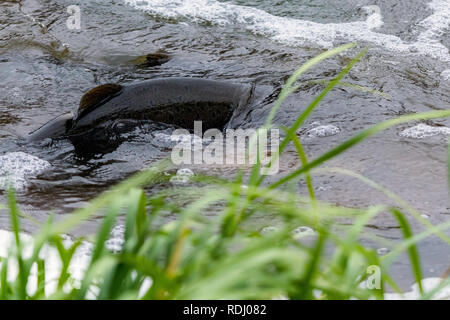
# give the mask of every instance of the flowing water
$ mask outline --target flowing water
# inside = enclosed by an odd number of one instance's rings
[[[131,83],[153,78],[178,76],[205,78],[255,84],[264,89],[267,100],[234,125],[243,128],[255,128],[262,124],[283,83],[302,63],[331,47],[354,41],[370,48],[368,53],[346,78],[346,82],[382,91],[384,95],[343,87],[334,89],[314,112],[300,133],[311,159],[375,123],[401,115],[425,111],[447,109],[450,105],[450,0],[330,0],[326,1],[252,0],[219,1],[215,0],[88,0],[2,0],[0,5],[0,185],[10,180],[18,190],[21,210],[43,222],[52,210],[61,219],[109,186],[167,156],[170,128],[160,128],[151,132],[137,132],[110,153],[84,158],[66,141],[23,144],[19,138],[62,113],[76,111],[81,97],[87,90],[104,83]],[[411,123],[386,130],[329,162],[325,166],[350,169],[371,179],[399,195],[434,224],[448,221],[450,213],[446,169],[447,137],[450,133],[450,118],[420,123]],[[383,194],[351,178],[337,174],[320,173],[313,178],[319,199],[342,205],[361,206],[390,202]],[[420,249],[426,276],[439,276],[450,264],[449,248],[437,238],[431,237],[422,242]],[[289,98],[275,117],[276,124],[289,125],[324,86],[307,84]],[[302,81],[331,79],[349,62],[355,50],[328,60],[304,75]],[[381,214],[370,227],[372,232],[390,240],[402,239],[396,223],[388,214]],[[159,67],[135,63],[144,55],[159,51],[169,54],[171,59]],[[407,288],[411,281],[408,262],[403,259],[392,267],[396,279]],[[290,150],[280,159],[280,174],[270,179],[275,179],[299,165],[294,150]],[[236,172],[236,168],[218,167],[193,168],[195,172],[207,173],[229,178]],[[70,29],[66,21],[71,17],[67,10],[70,5],[80,6],[81,29]],[[0,215],[0,229],[8,229],[8,217],[4,210]],[[98,226],[94,219],[79,232],[90,233]],[[25,231],[34,232],[34,225],[24,221]],[[0,203],[5,203],[5,195],[0,192]],[[306,192],[304,185],[300,183],[301,192]],[[422,230],[416,222],[414,230]]]

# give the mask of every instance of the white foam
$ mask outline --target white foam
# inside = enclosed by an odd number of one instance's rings
[[[174,147],[175,145],[188,147],[190,146],[201,147],[206,141],[200,137],[194,134],[170,134],[163,132],[159,132],[154,135],[153,142],[160,146],[170,147]]]
[[[315,235],[316,233],[317,232],[313,229],[309,227],[305,226],[301,226],[299,227],[298,227],[292,231],[292,235],[296,238],[298,238],[309,235]]]
[[[444,70],[441,74],[441,76],[444,80],[449,81],[450,81],[450,69],[448,69]]]
[[[183,168],[178,170],[176,175],[172,177],[171,176],[170,182],[174,184],[185,184],[189,182],[194,173],[191,169],[187,168]]]
[[[311,138],[316,137],[326,137],[335,135],[339,134],[341,130],[337,127],[333,125],[320,125],[311,129],[310,129],[306,132],[306,136]]]
[[[328,48],[334,47],[337,41],[347,41],[368,42],[393,52],[411,53],[429,56],[442,61],[450,62],[450,55],[447,48],[441,43],[441,36],[449,29],[450,19],[450,9],[449,0],[432,0],[428,5],[434,13],[413,27],[419,32],[416,42],[406,42],[397,36],[380,33],[376,31],[383,23],[382,14],[377,6],[362,7],[370,14],[365,20],[345,23],[329,23],[325,24],[285,17],[274,16],[260,9],[211,0],[174,0],[169,2],[165,0],[122,0],[127,4],[151,14],[173,19],[188,19],[194,22],[206,22],[220,26],[231,25],[238,25],[257,35],[265,36],[282,43],[295,46],[316,44],[321,47]]]
[[[138,295],[138,299],[141,299],[150,288],[153,283],[153,281],[150,277],[146,277],[142,283],[142,284],[139,291]]]
[[[274,226],[265,226],[267,227],[263,227],[260,231],[260,233],[261,235],[268,234],[275,232],[279,230],[280,229]]]
[[[189,177],[194,175],[194,173],[191,169],[187,168],[182,168],[177,171],[177,175],[189,176]]]
[[[420,298],[420,294],[419,287],[416,282],[412,287],[412,291],[403,294],[393,293],[385,293],[385,300],[416,300]],[[430,292],[435,288],[440,285],[443,280],[442,278],[438,278],[426,278],[421,281],[425,293],[426,292]],[[450,285],[445,286],[445,287],[432,297],[432,299],[437,300],[450,300]]]
[[[446,127],[438,127],[430,126],[422,123],[410,128],[405,129],[401,133],[400,131],[400,136],[408,138],[420,139],[439,135],[446,135],[444,136],[450,135],[450,128]]]
[[[382,256],[383,255],[387,254],[390,250],[388,248],[382,247],[383,248],[379,248],[376,250],[377,254]]]
[[[110,238],[106,241],[105,245],[107,249],[115,253],[119,253],[122,249],[122,247],[124,243],[125,226],[121,225],[116,225],[112,230],[110,234]]]
[[[39,257],[45,261],[46,284],[45,291],[47,297],[56,291],[58,277],[62,266],[57,249],[46,245],[40,250]],[[92,250],[92,244],[85,242],[77,249],[72,259],[68,270],[75,283],[80,283],[90,260],[90,253]],[[8,231],[0,230],[0,257],[4,258],[8,257],[10,251],[14,252],[15,248],[15,241],[14,234]],[[20,234],[23,250],[23,258],[30,258],[33,250],[33,239],[30,235],[24,234]],[[37,289],[37,266],[33,264],[27,286],[27,294],[32,295]],[[7,277],[8,281],[14,281],[18,275],[18,268],[16,259],[10,258],[8,261],[8,272]],[[71,245],[72,241],[67,237],[63,244],[67,247]]]
[[[84,240],[81,245],[76,250],[69,266],[68,271],[73,281],[71,286],[67,286],[63,289],[69,290],[80,285],[91,259],[93,248],[93,244]],[[45,260],[46,283],[45,293],[47,297],[57,291],[57,281],[62,267],[59,255],[57,249],[51,246],[45,245],[41,250],[39,254],[40,258]],[[124,240],[124,225],[117,225],[111,232],[109,240],[105,244],[108,250],[116,253],[121,251]],[[15,238],[13,233],[5,230],[0,230],[0,257],[5,258],[10,256],[10,252],[14,252],[15,248]],[[33,250],[33,239],[30,235],[21,233],[20,238],[23,249],[22,253],[24,258],[30,258]],[[33,265],[27,287],[27,293],[31,295],[36,292],[37,286],[37,266]],[[10,258],[8,262],[8,281],[14,281],[18,275],[18,265],[15,259]],[[75,242],[68,236],[63,234],[63,245],[67,248]],[[148,278],[143,282],[141,291],[146,292],[151,284],[151,279]],[[95,294],[90,293],[90,298],[95,298]],[[92,292],[99,291],[92,286]]]
[[[43,171],[51,167],[50,163],[37,157],[28,154],[23,152],[11,152],[0,157],[0,189],[5,189],[9,186],[13,187],[17,191],[24,191],[28,185],[28,178],[34,177]]]
[[[45,261],[46,283],[45,293],[47,297],[56,292],[57,282],[61,268],[61,264],[58,252],[54,247],[44,246],[38,256]],[[72,284],[77,286],[81,283],[90,260],[93,246],[88,242],[83,242],[76,251],[71,261],[68,271],[73,281]],[[14,234],[8,231],[0,230],[0,257],[4,258],[8,257],[10,251],[14,250],[15,244]],[[385,293],[385,299],[390,300],[401,300],[399,299],[414,300],[419,299],[420,295],[418,285],[414,284],[411,291],[404,294],[390,293]],[[24,234],[20,234],[20,238],[23,246],[23,257],[27,258],[31,256],[33,248],[33,239],[30,235]],[[37,268],[34,264],[31,270],[26,292],[30,295],[37,291]],[[17,260],[11,259],[8,262],[8,269],[7,280],[11,282],[17,278],[18,274]],[[440,284],[442,280],[441,278],[427,278],[422,280],[422,284],[425,292],[429,292]],[[152,279],[147,277],[144,280],[139,291],[138,297],[141,298],[152,285]],[[450,299],[450,285],[444,288],[432,297],[434,299]],[[111,237],[123,237],[124,226],[117,226],[111,233]],[[261,234],[274,232],[279,229],[270,225],[261,230]],[[64,246],[68,247],[73,243],[72,239],[66,235],[64,242]],[[90,298],[95,298],[99,288],[92,287],[91,290]],[[301,233],[315,231],[301,227]],[[69,285],[63,288],[67,292],[73,288]]]

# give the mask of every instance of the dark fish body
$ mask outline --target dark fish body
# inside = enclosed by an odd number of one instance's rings
[[[46,138],[64,138],[79,137],[106,123],[110,123],[119,120],[150,120],[156,122],[173,125],[193,130],[194,121],[202,121],[202,129],[216,128],[221,129],[225,127],[235,110],[242,108],[249,103],[252,93],[252,85],[237,84],[221,81],[191,78],[164,78],[149,80],[134,84],[121,86],[109,84],[92,89],[82,98],[78,114],[75,118],[71,118],[70,114],[62,115],[56,118],[29,135],[27,141],[34,141]]]
[[[223,128],[230,118],[233,112],[239,105],[247,103],[250,95],[250,86],[240,85],[219,81],[190,78],[168,78],[149,80],[135,84],[124,86],[120,94],[107,102],[76,119],[68,134],[80,132],[101,122],[122,119],[150,120],[163,123],[176,125],[191,130],[196,120],[203,121],[203,129],[214,128]]]
[[[55,139],[64,136],[70,127],[71,127],[74,115],[71,111],[70,113],[63,114],[59,116],[45,124],[41,127],[30,134],[26,139],[29,143],[30,142],[41,140],[48,138]]]

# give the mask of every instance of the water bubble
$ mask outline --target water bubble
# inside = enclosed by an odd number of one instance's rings
[[[389,249],[387,248],[378,248],[376,251],[378,255],[384,255],[388,253],[389,251]]]
[[[185,184],[189,182],[189,178],[185,176],[176,176],[178,175],[174,176],[170,179],[170,182],[173,184]]]
[[[177,175],[184,176],[193,176],[194,174],[194,173],[191,169],[187,168],[182,168],[177,171]]]
[[[123,225],[117,225],[112,229],[110,233],[112,237],[123,237],[125,232],[125,226]]]
[[[305,226],[300,226],[293,230],[292,233],[294,236],[305,235],[311,235],[315,234],[314,228],[313,230],[312,228]]]
[[[178,170],[176,175],[172,177],[171,176],[170,182],[174,184],[185,184],[189,182],[191,177],[195,174],[194,173],[191,169],[187,168],[183,168]]]
[[[119,253],[122,249],[122,245],[123,247],[124,240],[119,238],[111,238],[105,242],[105,245],[107,249],[114,253]]]
[[[374,29],[379,28],[384,24],[382,15],[380,7],[376,5],[368,5],[370,6],[366,6],[362,7],[363,11],[364,9],[368,15],[367,19],[366,20],[367,25],[370,30]]]
[[[268,226],[263,228],[262,228],[260,232],[260,234],[266,234],[275,232],[279,229],[276,227],[272,226]]]
[[[306,136],[311,138],[318,137],[323,138],[321,137],[326,137],[335,135],[340,133],[341,130],[337,127],[333,125],[320,125],[311,129],[310,129],[306,132]]]
[[[450,81],[450,69],[446,69],[448,70],[444,70],[441,74],[441,76],[444,80],[449,81]]]

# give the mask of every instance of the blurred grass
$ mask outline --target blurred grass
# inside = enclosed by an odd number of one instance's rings
[[[291,142],[294,146],[302,166],[269,185],[264,184],[268,167],[262,170],[260,162],[253,166],[248,183],[244,184],[243,173],[238,174],[233,181],[199,176],[194,177],[196,185],[163,190],[149,196],[142,190],[145,186],[159,180],[170,166],[170,160],[164,160],[128,179],[90,202],[87,207],[76,210],[62,222],[54,223],[51,216],[31,241],[22,241],[19,212],[14,192],[9,190],[8,203],[14,240],[8,255],[0,259],[0,299],[271,299],[278,298],[301,299],[383,299],[386,285],[401,291],[389,274],[388,268],[403,251],[407,253],[415,279],[420,283],[422,275],[417,243],[428,236],[436,234],[449,244],[449,238],[442,232],[450,228],[450,222],[435,226],[421,218],[419,213],[396,195],[362,176],[347,170],[336,168],[330,170],[359,179],[382,192],[397,203],[398,207],[382,205],[356,209],[324,203],[315,197],[312,170],[373,135],[389,127],[409,121],[437,118],[450,116],[450,111],[436,111],[399,117],[385,121],[365,130],[315,159],[309,160],[296,132],[328,93],[338,84],[368,92],[374,91],[342,82],[343,78],[365,54],[366,48],[354,57],[333,80],[323,82],[325,88],[304,110],[289,128],[282,128],[287,133],[271,161],[276,161]],[[364,227],[380,212],[391,212],[398,222],[405,239],[384,256],[380,258],[374,249],[361,245],[361,238],[367,235]],[[76,262],[76,252],[82,247],[84,238],[67,244],[63,235],[94,215],[104,214],[101,226],[93,242],[93,248],[88,261],[82,268],[82,278],[74,276],[72,266]],[[323,53],[307,62],[290,77],[268,116],[264,128],[274,128],[273,119],[286,97],[297,89],[296,81],[307,71],[325,59],[355,48],[356,44],[348,44]],[[111,252],[105,244],[122,213],[125,217],[124,244],[119,252]],[[268,213],[277,218],[278,227],[270,232],[263,232],[252,222],[254,217]],[[371,277],[368,267],[380,267],[380,287],[372,289],[360,285]],[[403,209],[407,211],[426,228],[422,233],[414,235]],[[302,174],[306,179],[308,195],[300,195],[293,187]],[[44,251],[52,253],[60,265],[56,270],[50,266]],[[161,224],[155,222],[166,214],[175,214],[178,219]],[[422,299],[431,299],[444,285],[427,294],[419,284]],[[312,228],[313,234],[292,233],[300,226]],[[337,222],[342,217],[354,219],[349,227],[345,228]],[[218,211],[212,218],[201,214],[213,206]]]

